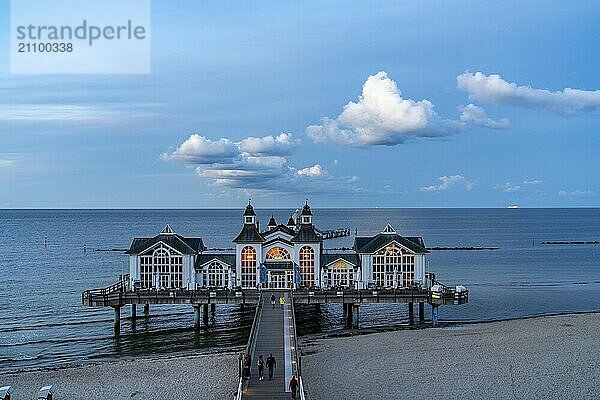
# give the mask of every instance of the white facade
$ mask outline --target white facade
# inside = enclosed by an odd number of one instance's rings
[[[253,208],[249,203],[243,218],[243,229],[235,240],[235,253],[206,253],[201,238],[187,238],[177,235],[168,225],[157,237],[135,239],[129,251],[130,287],[140,290],[219,288],[235,289],[294,288],[317,289],[321,288],[352,289],[426,287],[427,283],[425,267],[427,251],[421,237],[401,237],[388,224],[382,232],[371,237],[355,237],[353,250],[340,253],[323,250],[323,242],[312,222],[312,213],[307,203],[304,207],[303,213],[286,225],[276,225],[273,217],[269,224],[269,231],[259,232]]]

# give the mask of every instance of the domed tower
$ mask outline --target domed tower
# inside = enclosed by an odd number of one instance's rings
[[[243,216],[244,224],[239,234],[233,241],[236,245],[236,285],[245,288],[256,288],[259,281],[259,265],[262,255],[262,244],[265,240],[258,230],[256,219],[256,214],[250,200],[245,209]]]
[[[307,199],[306,202],[304,206],[300,215],[300,224],[303,225],[311,225],[312,223],[312,212]]]

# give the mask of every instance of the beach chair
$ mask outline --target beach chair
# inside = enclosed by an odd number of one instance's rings
[[[40,389],[38,393],[37,399],[40,400],[52,400],[55,390],[54,386],[50,385],[49,386],[45,386]]]
[[[11,394],[13,391],[13,390],[12,386],[2,386],[4,387],[0,387],[0,400],[10,400],[11,398]]]

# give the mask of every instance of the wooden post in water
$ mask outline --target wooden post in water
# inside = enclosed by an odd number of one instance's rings
[[[131,320],[133,324],[136,320],[137,316],[137,306],[136,304],[132,304],[131,307]]]
[[[212,303],[211,306],[211,313],[213,313],[213,315],[216,311],[216,303]]]
[[[194,311],[194,329],[195,331],[199,331],[200,327],[200,306],[199,304],[195,304],[193,305]]]
[[[413,302],[409,302],[408,305],[408,310],[409,322],[411,325],[414,321],[414,307]]]
[[[148,317],[149,316],[150,306],[149,304],[144,304],[144,317]]]
[[[359,327],[359,319],[360,305],[358,304],[354,304],[350,307],[351,313],[352,329],[358,329]]]
[[[113,325],[115,336],[119,336],[120,334],[120,325],[121,315],[120,310],[121,312],[121,306],[113,306],[114,312],[114,321]]]
[[[419,322],[424,322],[425,318],[425,311],[424,302],[419,302]]]
[[[203,307],[203,322],[204,326],[207,326],[208,324],[209,319],[208,304],[204,304]]]

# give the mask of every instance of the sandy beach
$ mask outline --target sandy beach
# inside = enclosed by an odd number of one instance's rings
[[[60,368],[10,374],[0,374],[0,386],[8,384],[14,386],[14,399],[29,399],[36,398],[37,391],[41,386],[52,384],[57,388],[56,399],[136,399],[167,398],[171,400],[204,399],[232,399],[237,385],[237,352],[208,355],[185,356],[164,358],[110,361],[73,367]]]
[[[310,400],[411,398],[415,399],[454,398],[534,399],[597,398],[600,391],[600,343],[597,333],[600,328],[600,314],[579,314],[413,330],[402,330],[343,337],[311,337],[302,339],[304,380]],[[170,399],[231,399],[236,386],[237,352],[215,354],[182,356],[164,358],[109,361],[70,367],[0,375],[0,383],[13,385],[15,398],[34,398],[38,388],[46,384],[54,384],[58,389],[56,399],[145,399],[165,396]]]
[[[387,332],[349,337],[305,340],[303,346],[303,373],[310,400],[349,399],[380,399],[403,398],[420,399],[443,398],[544,399],[597,398],[600,394],[600,343],[598,332],[600,328],[600,314],[553,316],[443,328]]]

